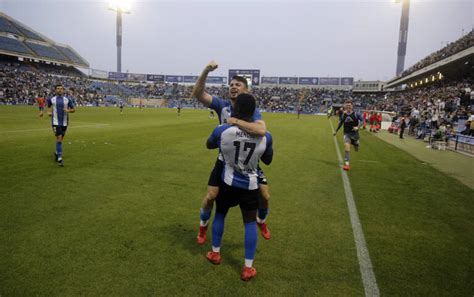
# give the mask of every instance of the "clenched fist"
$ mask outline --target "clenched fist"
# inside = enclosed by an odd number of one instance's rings
[[[209,62],[205,69],[206,71],[211,72],[218,68],[218,65],[216,61],[213,60]]]

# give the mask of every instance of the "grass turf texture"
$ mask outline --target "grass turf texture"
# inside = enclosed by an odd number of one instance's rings
[[[37,119],[35,107],[0,106],[0,188],[0,296],[60,295],[173,295],[190,296],[227,295],[360,296],[364,293],[336,154],[328,120],[324,117],[304,116],[298,121],[294,115],[263,114],[275,142],[274,164],[263,168],[269,179],[272,198],[268,223],[273,236],[270,241],[259,240],[255,262],[258,276],[247,284],[239,280],[243,259],[243,228],[239,208],[231,210],[227,218],[222,246],[222,265],[215,266],[207,262],[204,255],[210,248],[210,237],[204,247],[196,244],[200,202],[205,192],[207,180],[218,152],[205,150],[205,140],[217,123],[217,119],[208,119],[208,111],[183,110],[180,117],[171,109],[125,109],[123,116],[115,108],[80,108],[73,114],[63,147],[65,167],[59,169],[53,160],[54,142],[49,119]],[[356,202],[381,295],[423,295],[470,296],[473,291],[473,215],[472,190],[396,148],[367,133],[363,133],[361,152],[352,154],[350,177]]]

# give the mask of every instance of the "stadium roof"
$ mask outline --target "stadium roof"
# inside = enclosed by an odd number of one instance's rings
[[[387,82],[386,88],[391,88],[425,79],[430,76],[441,73],[445,76],[453,78],[467,77],[472,74],[474,62],[474,47],[470,47],[453,55],[431,64],[408,75],[395,78]]]
[[[70,46],[57,43],[5,14],[0,11],[0,54],[33,59],[71,66],[75,66],[83,68],[89,68],[89,63],[83,58]]]

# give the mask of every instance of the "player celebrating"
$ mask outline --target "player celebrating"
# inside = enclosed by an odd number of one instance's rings
[[[256,276],[256,269],[252,267],[257,244],[256,218],[259,194],[258,173],[258,163],[260,159],[269,166],[273,158],[272,137],[267,131],[263,137],[251,135],[237,126],[225,124],[216,127],[206,143],[209,149],[219,148],[221,154],[224,158],[224,171],[220,177],[222,182],[216,202],[216,212],[212,227],[212,251],[208,252],[206,257],[212,263],[218,265],[221,261],[220,247],[224,229],[225,216],[230,208],[239,205],[241,210],[245,231],[245,264],[242,271],[241,279],[247,281]],[[255,111],[255,100],[253,96],[244,93],[237,96],[234,105],[236,118],[242,121],[251,122]]]
[[[72,99],[64,96],[65,89],[61,84],[55,86],[55,91],[56,95],[51,98],[47,100],[48,111],[48,115],[52,118],[52,125],[53,131],[56,137],[56,144],[55,159],[60,167],[64,166],[62,155],[62,144],[68,125],[69,113],[75,113],[75,107]]]
[[[350,170],[350,166],[349,162],[350,158],[350,145],[352,144],[357,153],[359,146],[359,135],[358,131],[363,120],[360,114],[353,111],[352,101],[346,101],[344,104],[344,112],[341,117],[337,128],[333,135],[335,136],[338,130],[344,125],[344,139],[345,161],[343,169],[347,171]]]
[[[193,98],[197,98],[204,105],[216,111],[220,124],[226,123],[237,126],[252,135],[264,136],[266,132],[266,127],[265,122],[261,120],[261,113],[256,108],[251,122],[243,121],[231,117],[233,106],[238,95],[249,92],[247,80],[245,78],[238,76],[233,77],[229,86],[229,92],[230,102],[209,94],[205,90],[205,82],[209,73],[217,69],[218,65],[215,61],[210,61],[198,79],[192,93]],[[202,202],[200,213],[200,226],[197,238],[197,242],[201,245],[205,243],[209,219],[211,215],[214,200],[215,200],[219,191],[220,179],[223,168],[223,156],[220,154],[211,173],[208,183],[208,190]],[[270,232],[266,224],[266,218],[268,214],[268,203],[270,196],[266,178],[260,169],[259,181],[261,197],[261,206],[258,212],[258,226],[263,237],[267,240],[270,238]]]

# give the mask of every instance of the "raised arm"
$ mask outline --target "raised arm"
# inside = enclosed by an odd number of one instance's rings
[[[227,124],[235,125],[244,130],[248,133],[254,135],[261,136],[265,136],[266,130],[266,125],[264,121],[262,120],[257,120],[253,122],[249,122],[235,118],[232,117],[227,120]]]
[[[214,60],[211,60],[202,72],[197,81],[193,89],[192,93],[192,97],[197,99],[203,104],[207,107],[209,107],[212,102],[212,96],[206,92],[205,91],[205,85],[206,79],[209,73],[217,69],[218,65]]]

